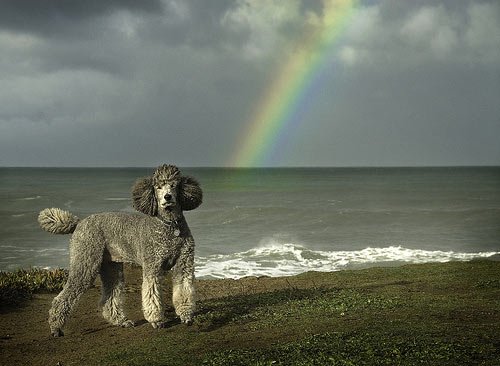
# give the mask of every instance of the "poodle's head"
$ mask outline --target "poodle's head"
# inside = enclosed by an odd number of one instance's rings
[[[198,207],[202,202],[202,191],[200,185],[194,178],[187,176],[182,176],[180,171],[175,165],[162,165],[157,168],[152,176],[145,177],[138,180],[135,184],[132,191],[134,209],[152,216],[158,215],[158,210],[169,210],[177,206],[182,210],[192,210]]]

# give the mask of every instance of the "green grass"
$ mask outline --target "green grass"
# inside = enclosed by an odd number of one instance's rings
[[[48,292],[56,292],[61,290],[68,276],[68,271],[63,269],[46,270],[42,269],[33,268],[26,270],[22,269],[12,272],[6,272],[0,271],[0,303],[4,306],[16,306],[20,305],[25,301],[31,298],[33,293]]]
[[[192,364],[219,365],[498,365],[500,357],[500,262],[477,262],[414,266],[321,274],[312,272],[301,277],[323,284],[302,289],[290,287],[284,290],[201,301],[195,324],[192,328],[177,328],[126,350],[112,351],[100,363],[111,365],[188,365]]]
[[[392,331],[386,333],[375,330],[371,332],[346,332],[326,333],[307,337],[297,342],[293,342],[277,345],[265,350],[229,350],[213,353],[203,364],[208,365],[375,365],[451,365],[496,364],[497,360],[493,359],[495,352],[498,356],[498,351],[490,344],[459,342],[436,339],[436,335],[429,335],[415,334],[410,330],[396,332]]]
[[[148,328],[131,329],[129,336],[111,343],[104,348],[86,350],[85,365],[208,365],[442,365],[499,365],[500,353],[500,262],[488,261],[472,261],[441,264],[412,265],[394,268],[373,268],[365,270],[328,273],[307,273],[286,279],[262,279],[250,281],[201,281],[197,283],[200,294],[211,294],[199,301],[194,326],[188,327],[173,322],[170,327],[151,334]],[[67,277],[67,272],[63,270],[48,271],[32,269],[13,272],[0,272],[0,300],[2,305],[27,301],[33,292],[59,292]]]

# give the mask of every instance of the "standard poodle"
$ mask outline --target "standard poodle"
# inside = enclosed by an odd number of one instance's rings
[[[54,298],[49,314],[49,323],[52,336],[63,336],[62,329],[81,295],[92,285],[99,273],[102,281],[102,293],[101,304],[103,317],[112,324],[124,327],[131,327],[135,324],[125,316],[122,305],[121,295],[124,281],[123,274],[123,262],[139,264],[143,271],[142,294],[142,305],[145,318],[155,329],[166,325],[161,294],[162,274],[166,271],[172,269],[173,288],[173,303],[176,313],[184,324],[191,324],[195,307],[194,294],[194,241],[182,211],[195,209],[202,203],[202,191],[198,183],[194,178],[183,176],[178,168],[172,165],[162,165],[156,169],[153,175],[137,180],[132,191],[134,208],[142,213],[105,212],[92,215],[81,220],[69,212],[56,208],[47,208],[40,212],[38,220],[42,229],[52,233],[61,234],[73,233],[70,242],[70,254],[69,277],[61,292]]]

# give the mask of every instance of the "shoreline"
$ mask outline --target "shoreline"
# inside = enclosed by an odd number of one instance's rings
[[[66,327],[64,337],[54,340],[48,332],[47,313],[55,293],[35,293],[32,299],[15,308],[0,307],[0,364],[65,365],[209,365],[284,364],[326,364],[335,362],[371,365],[385,363],[414,364],[467,365],[476,362],[494,366],[500,357],[500,261],[475,260],[467,262],[451,262],[439,264],[412,264],[395,267],[382,267],[332,272],[310,272],[288,277],[249,277],[238,279],[196,280],[198,310],[192,328],[179,324],[170,305],[171,289],[169,278],[165,281],[168,327],[157,331],[144,321],[140,303],[141,276],[139,268],[125,266],[125,310],[138,326],[128,329],[111,326],[102,319],[97,304],[100,297],[100,281],[84,295]]]
[[[256,247],[242,252],[195,257],[196,278],[202,280],[227,279],[238,279],[251,276],[261,277],[291,277],[308,271],[327,272],[334,272],[348,270],[358,270],[381,267],[395,267],[416,264],[463,262],[474,260],[485,260],[500,261],[500,251],[478,251],[462,252],[437,250],[411,249],[400,246],[376,247],[368,247],[359,250],[343,251],[329,251],[313,250],[300,245],[288,244],[281,244]],[[0,273],[5,272],[11,273],[16,271],[30,269],[51,271],[56,270],[67,270],[67,267],[34,266],[0,269]],[[274,263],[274,266],[266,266],[267,263]],[[251,274],[242,274],[247,272]]]

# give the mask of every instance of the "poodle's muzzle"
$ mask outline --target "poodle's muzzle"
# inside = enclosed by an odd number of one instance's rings
[[[177,202],[177,191],[175,183],[168,183],[156,188],[156,195],[158,200],[159,206],[165,209],[169,207],[175,206]]]

